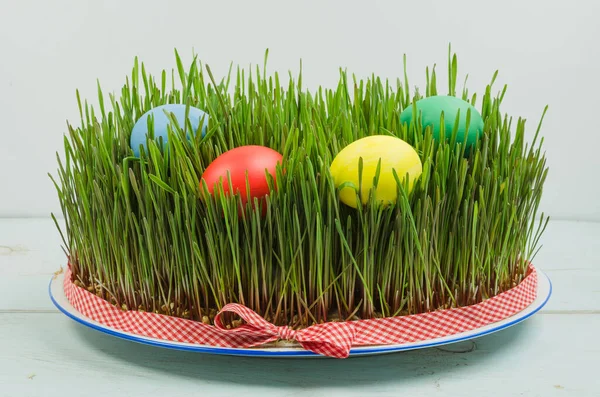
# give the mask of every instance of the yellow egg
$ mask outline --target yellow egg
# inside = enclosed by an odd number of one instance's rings
[[[338,187],[346,182],[351,182],[358,190],[359,184],[359,158],[363,158],[361,200],[364,205],[368,202],[369,193],[373,188],[373,180],[375,176],[379,160],[381,159],[381,169],[378,184],[374,193],[376,201],[380,201],[384,205],[394,204],[397,199],[397,183],[392,171],[394,169],[402,182],[408,173],[409,178],[408,183],[409,191],[422,172],[422,165],[419,157],[414,148],[404,141],[396,137],[377,135],[363,138],[350,144],[340,151],[333,161],[330,168],[336,187]],[[354,208],[357,208],[357,191],[351,187],[344,187],[340,192],[340,198],[342,202]]]

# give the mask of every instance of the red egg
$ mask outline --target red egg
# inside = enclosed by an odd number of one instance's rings
[[[212,194],[218,189],[218,183],[222,182],[224,193],[229,193],[228,171],[231,179],[231,183],[235,195],[239,193],[243,204],[246,204],[248,195],[246,183],[246,174],[250,190],[250,196],[252,201],[256,198],[262,198],[269,193],[269,188],[266,176],[266,172],[275,177],[277,164],[283,162],[283,156],[275,150],[262,146],[249,145],[235,148],[224,153],[215,159],[206,169],[202,176],[208,187],[209,192]]]

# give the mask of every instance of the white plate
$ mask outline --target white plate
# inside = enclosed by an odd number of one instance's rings
[[[124,339],[150,345],[173,349],[214,354],[261,357],[324,357],[311,352],[298,347],[231,348],[168,341],[134,334],[114,329],[99,323],[83,315],[73,308],[64,293],[63,287],[64,273],[52,279],[49,286],[49,293],[52,300],[59,310],[77,322],[93,329]],[[381,354],[443,345],[476,338],[502,330],[526,320],[538,311],[546,304],[552,293],[552,286],[549,278],[538,269],[538,285],[537,298],[526,308],[520,312],[503,320],[469,331],[456,334],[449,336],[422,341],[402,344],[358,347],[352,348],[349,356],[360,356]]]

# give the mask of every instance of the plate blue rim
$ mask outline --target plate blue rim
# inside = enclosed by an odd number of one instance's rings
[[[324,357],[313,352],[291,348],[291,349],[272,350],[252,348],[248,349],[213,347],[198,345],[182,345],[129,334],[103,327],[86,320],[71,313],[58,302],[52,292],[52,286],[57,277],[52,277],[48,286],[48,292],[52,302],[66,316],[78,323],[90,328],[121,339],[152,346],[177,350],[212,354],[223,355],[258,357]],[[391,353],[432,347],[455,343],[480,337],[508,328],[526,320],[543,308],[551,297],[553,288],[550,278],[543,272],[537,269],[539,275],[547,281],[549,287],[547,294],[541,303],[527,314],[510,321],[499,323],[498,325],[479,332],[472,332],[468,335],[437,341],[425,341],[421,343],[406,345],[397,345],[353,348],[350,352],[351,357],[356,356]]]

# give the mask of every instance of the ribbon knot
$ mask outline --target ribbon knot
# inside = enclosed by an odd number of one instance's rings
[[[280,326],[282,327],[278,327],[278,335],[280,339],[285,340],[296,340],[297,331],[287,326]]]
[[[295,330],[287,326],[275,326],[250,309],[240,304],[226,304],[215,317],[215,327],[222,332],[237,334],[235,347],[253,347],[262,345],[279,339],[296,341],[305,349],[315,353],[337,358],[348,358],[356,334],[355,325],[349,322],[331,322],[315,325],[299,330]],[[226,329],[221,320],[221,315],[226,312],[235,313],[246,322],[240,326],[232,329]]]

